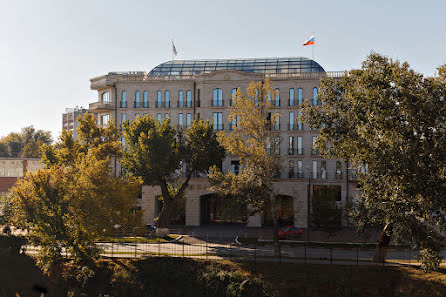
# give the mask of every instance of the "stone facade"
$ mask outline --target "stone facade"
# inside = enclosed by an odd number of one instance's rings
[[[250,82],[264,80],[267,76],[279,93],[279,102],[272,112],[280,114],[279,128],[281,136],[280,152],[284,157],[284,168],[280,181],[276,183],[277,193],[293,197],[294,225],[301,227],[307,227],[308,199],[312,194],[313,185],[335,185],[341,187],[341,205],[353,196],[355,188],[348,165],[337,160],[325,160],[312,150],[313,139],[319,134],[303,123],[300,130],[296,119],[290,123],[291,112],[297,119],[299,111],[299,93],[301,88],[302,100],[314,102],[313,95],[317,90],[321,79],[328,76],[339,76],[343,73],[317,72],[290,74],[278,73],[267,74],[229,70],[222,70],[204,74],[188,75],[150,76],[145,72],[132,72],[112,73],[91,79],[91,88],[98,91],[98,101],[90,105],[89,111],[96,113],[100,123],[112,118],[119,127],[123,120],[132,120],[137,116],[151,115],[154,119],[170,117],[172,125],[187,127],[186,116],[208,120],[213,123],[215,113],[222,113],[223,122],[219,128],[230,133],[231,123],[227,120],[232,96],[232,90],[238,88],[245,91]],[[200,226],[200,196],[209,194],[207,177],[192,178],[187,194],[185,220],[187,226]],[[155,187],[144,187],[141,204],[144,215],[144,221],[148,224],[153,224],[156,213],[156,197],[161,191]],[[213,106],[213,91],[220,88],[223,95],[221,106]],[[231,161],[237,161],[237,156],[229,156],[222,162],[223,171],[227,172],[231,167]],[[248,219],[248,226],[260,226],[262,222],[262,215],[256,215]],[[186,104],[186,95],[189,90],[191,95],[191,105]],[[181,91],[183,95],[183,104],[179,103]],[[293,137],[293,146],[290,150],[290,137]],[[294,93],[294,101],[291,97],[291,89]],[[119,173],[119,162],[116,169]],[[298,148],[298,140],[302,146]],[[183,123],[179,123],[181,116]]]

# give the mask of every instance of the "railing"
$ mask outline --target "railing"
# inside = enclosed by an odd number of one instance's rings
[[[218,125],[213,125],[213,130],[220,131],[224,130],[224,124],[216,124]]]
[[[297,155],[303,155],[303,148],[297,148]]]
[[[120,101],[120,108],[127,108],[127,101]]]
[[[89,109],[92,110],[96,110],[105,109],[107,110],[114,109],[114,103],[110,102],[94,102],[89,104]]]
[[[212,107],[223,107],[224,105],[224,100],[212,100]]]
[[[148,108],[149,106],[148,102],[134,102],[134,108]]]
[[[162,102],[156,101],[155,103],[155,107],[158,108],[169,108],[170,106],[170,101],[164,102],[166,101],[160,101]]]

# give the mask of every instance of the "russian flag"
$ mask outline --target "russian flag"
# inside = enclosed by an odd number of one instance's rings
[[[314,45],[315,39],[314,35],[310,36],[303,44],[303,46],[312,45]]]

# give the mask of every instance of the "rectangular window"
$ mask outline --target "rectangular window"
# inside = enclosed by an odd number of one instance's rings
[[[275,115],[275,120],[274,129],[275,131],[279,131],[280,129],[280,118],[278,114]]]
[[[110,92],[106,92],[102,94],[102,102],[105,103],[110,103]]]
[[[169,92],[167,89],[165,92],[165,107],[168,108],[170,107],[170,101]]]
[[[317,96],[318,94],[318,90],[317,88],[313,88],[313,93],[312,104],[313,106],[317,106],[318,104]]]
[[[186,115],[186,126],[187,128],[191,126],[191,115],[192,114],[188,113]]]
[[[302,115],[302,113],[300,112],[298,112],[298,117],[297,126],[297,130],[302,131],[303,129],[303,124],[300,120],[300,119]]]
[[[230,106],[234,106],[232,105],[235,104],[237,97],[236,99],[237,93],[237,88],[233,88],[231,93]]]
[[[178,107],[181,108],[183,107],[183,92],[181,89],[178,94]]]
[[[316,142],[317,136],[312,136],[312,145],[311,154],[313,155],[317,155],[318,153],[318,152],[315,145],[316,145]]]
[[[303,170],[303,164],[302,160],[298,160],[297,163],[297,176],[298,178],[302,178],[304,177]]]
[[[104,115],[101,117],[102,123],[103,124],[101,125],[106,126],[110,119],[110,115]]]
[[[292,130],[294,130],[294,123],[295,121],[294,116],[294,112],[290,112],[289,115],[289,128],[290,132]]]
[[[191,92],[189,89],[186,93],[186,106],[188,107],[192,107],[192,103]]]
[[[290,155],[294,155],[294,138],[293,136],[289,136],[289,143],[288,154]]]
[[[148,108],[149,107],[148,100],[148,91],[144,91],[143,94],[143,106],[144,108]]]
[[[280,153],[280,137],[275,137],[274,141],[275,153],[277,155],[281,154]]]
[[[294,178],[294,162],[295,161],[291,160],[289,162],[289,172],[288,176],[289,175],[288,177],[290,178]]]
[[[163,114],[159,113],[158,112],[157,117],[158,122],[162,122],[162,115]]]
[[[342,163],[340,161],[336,161],[336,179],[342,179]]]
[[[169,113],[165,113],[164,116],[165,119],[169,119]]]
[[[140,92],[139,90],[135,92],[135,105],[134,107],[136,108],[140,108]]]
[[[158,108],[162,107],[161,91],[157,91],[156,107]]]
[[[182,128],[180,129],[184,128],[183,123],[183,115],[184,114],[180,113],[178,115],[178,128]]]
[[[231,171],[236,175],[238,175],[240,170],[240,162],[238,160],[235,160],[231,161]]]
[[[127,115],[123,113],[122,115],[121,113],[121,123],[124,123],[127,119]]]
[[[121,94],[121,108],[126,108],[127,106],[126,91],[122,91]]]
[[[295,102],[294,104],[294,88],[290,88],[289,93],[289,106],[294,106]]]
[[[303,101],[303,93],[302,88],[299,88],[298,91],[298,104],[299,106],[302,105]]]
[[[327,165],[325,160],[323,161],[321,161],[321,179],[327,179]]]
[[[223,102],[222,89],[216,88],[218,89],[213,89],[213,93],[212,106],[214,106],[218,107],[223,106]]]
[[[279,107],[280,105],[280,91],[277,87],[277,89],[275,89],[275,97],[274,106]]]
[[[302,136],[297,136],[297,154],[299,155],[303,155],[303,149]]]
[[[213,113],[213,129],[218,131],[223,130],[222,113],[220,112],[218,113]]]
[[[317,179],[318,177],[318,166],[317,161],[313,161],[312,164],[312,175],[313,179]]]

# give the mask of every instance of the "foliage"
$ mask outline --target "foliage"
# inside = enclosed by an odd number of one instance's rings
[[[372,53],[363,63],[362,68],[348,72],[342,79],[326,79],[322,81],[319,99],[323,105],[316,107],[304,106],[303,119],[313,127],[321,129],[316,144],[324,156],[340,158],[351,163],[354,168],[362,166],[364,170],[359,175],[360,188],[356,200],[356,207],[353,215],[361,231],[365,229],[393,223],[393,233],[397,238],[417,242],[422,249],[438,250],[441,234],[446,228],[446,125],[446,75],[446,66],[439,67],[439,75],[432,77],[425,77],[411,69],[407,63],[403,63]]]
[[[95,243],[96,239],[105,234],[113,234],[113,225],[118,224],[125,228],[131,229],[139,221],[139,213],[132,213],[140,184],[138,180],[131,177],[127,179],[111,176],[110,160],[109,155],[113,154],[118,155],[120,150],[118,132],[111,122],[106,128],[97,127],[92,115],[87,114],[80,120],[79,133],[79,140],[73,139],[71,132],[64,131],[59,142],[52,146],[45,146],[43,150],[44,155],[43,160],[48,168],[33,173],[29,173],[13,187],[14,222],[16,226],[26,229],[31,240],[35,244],[41,246],[38,264],[47,272],[56,264],[61,261],[63,248],[73,255],[76,263],[91,263],[91,258],[97,256],[99,251]]]
[[[36,130],[33,126],[29,126],[22,129],[20,133],[13,132],[7,135],[7,136],[0,140],[0,157],[13,157],[32,158],[36,158],[40,157],[39,148],[43,145],[47,145],[52,143],[51,131]]]
[[[331,235],[332,234],[341,229],[342,217],[343,212],[342,208],[338,207],[335,195],[334,190],[329,187],[323,187],[320,191],[314,192],[312,202],[312,208],[311,212],[312,222],[317,228],[327,232]]]
[[[12,203],[11,198],[12,200],[12,193],[10,192],[6,192],[8,193],[4,193],[0,194],[0,225],[7,224],[12,214]]]
[[[227,195],[241,198],[241,202],[249,205],[253,212],[263,211],[267,208],[271,209],[274,225],[275,252],[278,253],[278,228],[276,204],[276,190],[273,183],[279,178],[282,168],[281,157],[278,153],[280,142],[279,132],[272,129],[279,115],[275,113],[270,99],[275,96],[272,85],[268,79],[264,82],[251,82],[248,88],[246,94],[239,89],[233,99],[234,105],[230,107],[229,121],[236,123],[233,131],[227,134],[221,132],[218,136],[218,140],[230,154],[240,157],[241,172],[237,174],[230,171],[224,174],[214,166],[209,177],[212,186],[211,189]]]
[[[157,122],[149,115],[138,118],[132,122],[124,122],[124,135],[128,146],[128,150],[123,159],[122,164],[129,174],[140,177],[147,186],[160,186],[163,202],[163,207],[158,219],[158,226],[164,228],[168,226],[173,208],[174,201],[183,198],[192,175],[196,173],[206,173],[210,166],[220,163],[225,155],[224,149],[217,142],[215,133],[210,125],[200,120],[194,120],[190,127],[184,132],[175,130],[170,124],[170,120],[166,119],[162,122]],[[185,178],[181,180],[181,172],[184,166],[186,169]]]

